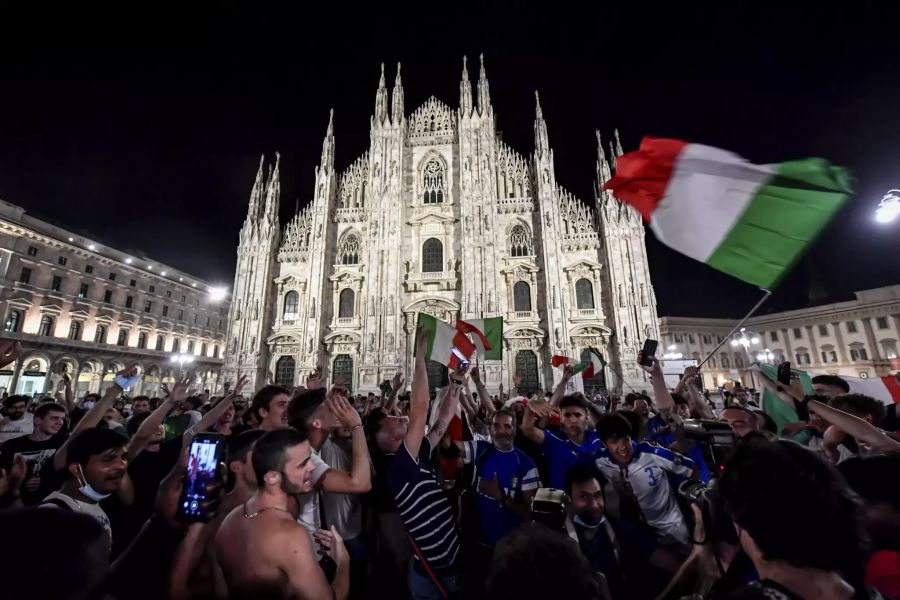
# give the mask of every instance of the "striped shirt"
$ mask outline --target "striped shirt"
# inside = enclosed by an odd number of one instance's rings
[[[430,461],[431,445],[427,438],[423,438],[418,457],[413,457],[404,443],[400,446],[389,467],[388,483],[408,532],[431,569],[449,570],[456,567],[460,557],[460,547],[453,513],[450,502],[438,483],[434,469]]]

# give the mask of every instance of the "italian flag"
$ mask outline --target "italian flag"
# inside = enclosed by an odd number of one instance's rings
[[[848,174],[844,169],[815,158],[772,165],[755,165],[728,151],[672,139],[644,137],[639,150],[616,158],[616,175],[602,187],[639,211],[659,240],[674,249],[730,275],[768,290],[774,286],[801,255],[844,203],[851,192]]]
[[[494,317],[496,318],[458,320],[456,325],[457,329],[465,333],[469,333],[473,334],[474,343],[477,350],[486,360],[498,360],[502,359],[502,347],[503,321],[502,317]]]
[[[425,313],[419,313],[417,323],[427,331],[428,338],[425,350],[425,357],[454,369],[459,365],[460,358],[451,350],[455,347],[467,360],[475,353],[475,346],[465,333],[445,322]],[[417,348],[417,353],[421,350]]]
[[[573,372],[576,374],[580,373],[584,379],[589,379],[600,373],[607,364],[600,353],[595,349],[590,347],[589,351],[590,355],[590,360],[573,364]],[[575,362],[568,357],[561,355],[553,355],[551,359],[551,363],[553,367],[557,367]]]

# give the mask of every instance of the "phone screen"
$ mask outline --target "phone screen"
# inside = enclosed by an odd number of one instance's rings
[[[178,518],[189,521],[204,521],[208,518],[204,504],[207,499],[207,487],[214,483],[216,479],[218,465],[223,451],[224,437],[220,434],[206,433],[197,435],[193,440],[190,448],[184,483],[177,514]]]
[[[654,357],[657,350],[658,344],[657,340],[650,339],[646,339],[642,351],[642,356],[641,365],[646,366],[650,366],[652,363],[651,358]]]
[[[460,363],[464,366],[468,365],[469,361],[467,357],[455,346],[451,348],[452,353],[457,357]]]
[[[783,385],[790,385],[791,381],[791,363],[788,361],[786,361],[781,363],[778,367],[777,372],[777,381]]]

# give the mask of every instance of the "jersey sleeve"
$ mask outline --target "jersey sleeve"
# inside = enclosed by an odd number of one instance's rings
[[[641,443],[641,452],[653,455],[654,461],[660,468],[664,470],[680,476],[688,477],[692,474],[695,467],[694,461],[687,457],[667,449],[647,443]]]
[[[313,465],[313,471],[311,477],[312,485],[317,485],[325,473],[330,469],[329,465],[325,462],[316,454],[310,454],[310,461]]]
[[[541,487],[541,482],[539,473],[533,460],[522,452],[523,457],[521,461],[521,490],[523,491],[535,490]]]

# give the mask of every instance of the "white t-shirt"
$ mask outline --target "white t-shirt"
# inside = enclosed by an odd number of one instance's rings
[[[98,503],[91,503],[79,501],[63,493],[56,491],[47,496],[44,501],[40,506],[43,508],[55,508],[60,509],[62,508],[49,500],[56,500],[64,504],[74,511],[93,517],[105,530],[108,540],[108,548],[111,549],[112,539],[112,535],[110,521],[105,512]]]
[[[0,444],[9,440],[23,436],[32,434],[34,429],[33,420],[33,415],[26,412],[23,417],[15,421],[11,420],[0,428]]]
[[[318,451],[311,449],[310,461],[314,464],[311,479],[314,487],[313,491],[306,493],[297,496],[300,510],[297,520],[306,528],[310,536],[314,553],[319,549],[312,537],[314,532],[320,528],[319,503],[319,491],[315,489],[325,472],[331,467],[322,460]]]
[[[356,538],[362,533],[362,507],[361,503],[362,495],[358,494],[332,493],[322,492],[326,518],[329,526],[333,525],[345,540]],[[349,472],[352,468],[352,455],[328,438],[323,445],[320,451],[321,458],[329,465],[334,468]],[[372,466],[370,460],[370,469],[375,470]]]

